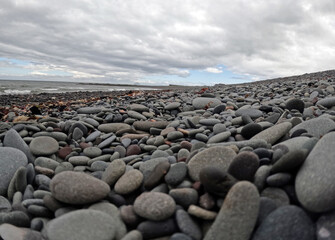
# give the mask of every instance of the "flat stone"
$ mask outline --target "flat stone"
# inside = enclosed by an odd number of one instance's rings
[[[157,164],[152,172],[148,176],[144,182],[144,185],[145,189],[150,190],[159,184],[163,178],[165,174],[169,171],[170,165],[170,163],[166,161],[164,161]]]
[[[175,186],[179,184],[184,180],[187,175],[188,169],[187,164],[184,163],[184,162],[180,162],[172,165],[167,173],[164,178],[166,183],[170,185]]]
[[[194,205],[190,205],[188,209],[188,212],[189,214],[201,219],[206,220],[214,220],[216,218],[217,214],[216,212],[207,210],[198,206]]]
[[[35,159],[34,164],[36,166],[38,166],[53,169],[51,170],[55,170],[60,163],[50,158],[44,157],[39,157]]]
[[[115,133],[120,130],[127,129],[131,129],[131,126],[127,124],[123,123],[105,123],[107,124],[103,124],[99,125],[98,129],[103,132],[110,133],[112,132]]]
[[[137,197],[134,203],[134,211],[140,216],[150,220],[157,221],[165,220],[174,214],[176,206],[175,202],[172,197],[164,193],[154,192],[146,192]]]
[[[175,222],[174,219],[171,218],[163,221],[144,221],[140,223],[137,227],[137,230],[142,233],[141,234],[144,239],[161,239],[161,237],[169,236],[170,235],[178,231],[178,227]]]
[[[314,147],[299,170],[296,177],[295,186],[298,199],[305,208],[313,212],[326,212],[335,209],[335,174],[334,176],[335,166],[334,162],[335,160],[335,132],[331,132],[322,137]]]
[[[58,143],[54,138],[46,136],[39,136],[41,137],[37,137],[32,140],[29,146],[32,153],[37,156],[48,156],[53,154],[57,152],[59,148],[59,144]]]
[[[141,112],[145,112],[149,111],[149,108],[146,106],[142,104],[133,104],[129,105],[129,108],[134,111]]]
[[[124,194],[128,194],[134,191],[140,187],[143,181],[143,174],[138,170],[136,168],[125,173],[119,178],[114,187],[115,192],[122,195]]]
[[[170,196],[175,200],[176,204],[183,206],[187,210],[189,206],[198,202],[198,193],[195,189],[191,188],[177,188],[175,189],[171,189],[169,193]]]
[[[204,150],[192,157],[190,161],[188,163],[189,174],[193,181],[199,181],[199,174],[201,170],[202,169],[207,166],[212,166],[222,170],[226,172],[233,159],[236,155],[236,154],[231,148],[219,146],[215,146]]]
[[[10,224],[5,224],[7,223],[0,225],[0,235],[3,240],[42,240],[42,236],[40,232],[34,231],[27,228],[20,228]]]
[[[244,115],[249,116],[253,119],[259,118],[259,117],[263,116],[263,112],[257,109],[251,108],[247,108],[245,109],[238,109],[235,113],[235,114],[237,117],[242,116]]]
[[[216,98],[198,97],[194,99],[193,98],[192,104],[195,109],[199,109],[210,108],[215,107],[221,104],[221,102],[220,100]]]
[[[177,140],[175,139],[183,138],[184,136],[184,134],[182,132],[178,131],[171,131],[173,132],[169,132],[167,135],[167,139],[170,141]]]
[[[154,121],[156,122],[148,121],[136,121],[133,125],[136,130],[140,130],[142,131],[149,132],[150,128],[157,128],[162,129],[166,128],[166,126],[170,123],[166,121]]]
[[[182,105],[181,104],[180,102],[173,102],[168,104],[165,106],[166,111],[167,110],[173,110],[178,108]]]
[[[105,198],[110,191],[110,188],[108,184],[87,174],[79,172],[74,172],[66,171],[58,174],[52,178],[50,185],[50,189],[53,197],[62,202],[72,204],[85,204],[95,202]]]
[[[315,228],[313,223],[304,211],[300,208],[292,205],[287,206],[283,206],[277,209],[268,215],[262,223],[257,229],[253,236],[252,240],[266,240],[270,239],[279,240],[285,239],[286,240],[294,240],[298,239],[303,240],[315,240]]]
[[[85,140],[85,142],[92,142],[98,137],[101,135],[101,132],[97,130],[93,132],[88,136],[87,137]]]
[[[261,196],[263,197],[267,197],[273,200],[275,200],[274,201],[278,208],[279,207],[290,204],[290,200],[287,194],[283,189],[279,188],[271,187],[267,187],[261,192]]]
[[[226,131],[226,132],[219,133],[215,135],[208,139],[207,143],[216,143],[223,142],[228,139],[231,135],[231,132],[230,131]]]
[[[18,169],[22,166],[24,167],[28,164],[28,160],[26,155],[21,151],[17,149],[10,147],[0,147],[0,195],[6,195],[7,193],[7,189],[12,178],[17,170]]]
[[[88,147],[83,150],[84,155],[90,158],[94,158],[100,156],[102,154],[102,150],[100,148],[96,147]]]
[[[288,133],[291,128],[292,128],[292,124],[289,122],[285,122],[278,124],[266,129],[252,137],[251,140],[257,140],[261,139],[271,144],[273,144],[283,136],[287,133]]]
[[[84,209],[70,212],[52,220],[48,224],[46,228],[46,233],[49,239],[50,240],[93,240],[91,239],[100,240],[105,240],[114,239],[115,234],[116,230],[114,218],[105,213],[96,210],[88,209]]]
[[[217,239],[244,239],[246,240],[250,238],[255,225],[257,220],[260,202],[260,198],[257,189],[252,183],[244,181],[240,181],[232,187],[228,193],[220,210],[214,222],[206,234],[204,240]]]
[[[307,133],[308,133],[315,137],[320,138],[331,130],[335,129],[335,122],[332,120],[326,117],[318,117],[320,118],[311,119],[307,121],[305,121],[297,125],[290,130],[290,134],[291,134],[297,130],[299,129],[303,129],[307,131]]]
[[[324,107],[329,108],[330,108],[334,106],[335,106],[335,97],[327,97],[329,98],[325,98],[320,100],[315,104],[320,105]]]
[[[85,107],[77,109],[77,113],[82,114],[96,114],[102,111],[102,108],[94,107]]]
[[[110,185],[114,185],[117,180],[123,175],[126,169],[126,165],[123,160],[119,159],[114,159],[105,170],[102,176],[102,181],[104,181],[108,184]]]
[[[199,226],[191,217],[187,212],[181,209],[176,211],[176,221],[178,226],[181,231],[182,232],[196,240],[200,240],[202,237],[202,232]]]
[[[29,162],[33,162],[34,157],[33,156],[30,151],[30,149],[29,147],[19,134],[18,132],[13,129],[10,129],[6,134],[4,138],[3,143],[5,147],[10,147],[18,149],[22,151],[27,157]]]

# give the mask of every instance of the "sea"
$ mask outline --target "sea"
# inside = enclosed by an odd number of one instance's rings
[[[0,80],[0,95],[19,94],[27,94],[50,93],[78,92],[83,91],[116,91],[139,90],[155,90],[155,88],[147,87],[143,87],[135,85],[120,86],[118,85],[84,83],[74,82],[65,82],[43,81],[19,80]]]

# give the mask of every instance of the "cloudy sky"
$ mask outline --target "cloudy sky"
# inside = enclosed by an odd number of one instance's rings
[[[0,79],[34,79],[91,82],[102,82],[136,84],[161,84],[210,85],[218,83],[238,83],[325,70],[334,69],[335,61],[335,0],[251,0],[182,0],[62,0],[1,0],[0,9]]]

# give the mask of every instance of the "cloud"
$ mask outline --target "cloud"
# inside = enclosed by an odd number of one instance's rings
[[[18,59],[32,62],[26,69],[54,76],[55,71],[59,73],[59,78],[86,79],[116,82],[141,82],[149,76],[170,75],[183,77],[182,82],[188,81],[191,70],[204,70],[211,73],[220,73],[224,70],[212,66],[224,65],[226,70],[255,79],[270,78],[334,68],[335,52],[333,45],[335,38],[335,3],[330,0],[267,1],[263,0],[246,1],[242,0],[230,1],[226,0],[190,1],[105,0],[95,1],[64,0],[52,1],[20,0],[16,1],[4,0],[1,5],[0,12],[0,56],[12,59]]]

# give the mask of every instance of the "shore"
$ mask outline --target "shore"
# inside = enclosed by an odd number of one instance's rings
[[[100,92],[84,92],[28,95],[0,95],[0,167],[0,236],[4,239],[84,239],[170,239],[175,240],[208,239],[334,239],[335,235],[333,224],[335,205],[335,132],[335,81],[333,70],[322,73],[298,76],[280,80],[270,80],[253,84],[217,85],[210,87],[187,87],[173,86],[159,90]]]

